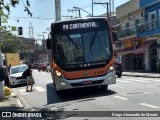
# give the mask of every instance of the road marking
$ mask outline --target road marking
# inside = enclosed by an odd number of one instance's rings
[[[16,97],[16,94],[15,93],[11,93],[12,98],[13,97]]]
[[[116,81],[120,82],[131,83],[129,81],[119,80]]]
[[[159,106],[157,106],[145,103],[138,103],[141,105],[152,108],[160,108]]]
[[[36,74],[40,74],[38,73],[33,73]]]
[[[19,107],[23,107],[23,106],[19,99],[17,99],[17,104],[18,102]]]
[[[151,81],[160,82],[160,80],[153,80]]]
[[[145,83],[149,82],[151,81],[140,80],[136,80],[130,79],[130,81],[135,81]]]
[[[142,92],[145,94],[152,94],[149,92]]]
[[[118,96],[113,96],[113,97],[123,100],[127,100],[129,99],[124,97]]]
[[[20,89],[18,90],[21,94],[26,95],[30,93],[26,92],[26,89]]]
[[[33,88],[40,92],[43,92],[47,90],[45,89],[44,88],[40,86],[37,86]]]

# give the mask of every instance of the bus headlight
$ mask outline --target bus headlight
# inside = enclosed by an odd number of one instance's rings
[[[57,71],[56,72],[56,76],[60,78],[64,78],[64,77],[61,72]]]
[[[114,66],[110,66],[107,73],[112,72],[116,69],[115,68]]]
[[[114,67],[112,66],[110,66],[109,70],[112,72],[114,69]]]

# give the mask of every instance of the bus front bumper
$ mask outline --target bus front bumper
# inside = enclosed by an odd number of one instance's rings
[[[56,84],[55,82],[56,86],[56,90],[64,90],[78,88],[86,87],[91,86],[99,86],[104,85],[115,84],[116,82],[116,78],[115,71],[111,72],[105,75],[105,76],[96,77],[88,78],[80,79],[68,80],[63,78],[59,78],[57,76],[55,80]]]

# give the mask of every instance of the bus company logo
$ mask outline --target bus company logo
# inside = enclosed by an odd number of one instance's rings
[[[11,117],[11,112],[2,112],[2,117]]]
[[[84,77],[87,77],[88,76],[88,72],[85,71],[83,74]]]

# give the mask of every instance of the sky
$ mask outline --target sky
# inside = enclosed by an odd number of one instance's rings
[[[33,17],[28,16],[27,12],[24,12],[24,7],[23,2],[24,4],[26,0],[20,0],[19,5],[14,8],[11,8],[11,12],[10,16],[8,20],[9,25],[12,25],[18,27],[23,27],[23,33],[22,37],[30,38],[29,37],[29,33],[30,35],[30,36],[38,40],[42,40],[44,34],[45,39],[47,38],[49,31],[47,31],[47,28],[50,28],[51,23],[55,22],[55,0],[30,0],[30,5],[31,5],[29,9],[33,15],[31,16]],[[90,13],[92,13],[92,0],[61,0],[61,16],[78,16],[78,12],[69,12],[67,11],[73,9],[73,7],[78,7]],[[96,4],[95,3],[93,9],[94,7],[93,14],[96,15],[100,15],[106,13],[106,7],[102,5]],[[114,0],[114,6],[115,8],[129,1],[130,0]],[[94,0],[94,2],[109,2],[109,0]],[[81,12],[81,16],[84,17],[88,15],[88,14],[82,11]],[[68,19],[67,17],[62,17],[61,19],[63,20]],[[14,35],[15,33],[18,37],[18,32],[13,32]],[[29,30],[29,25],[30,27],[30,33]],[[32,33],[33,30],[33,35]]]

